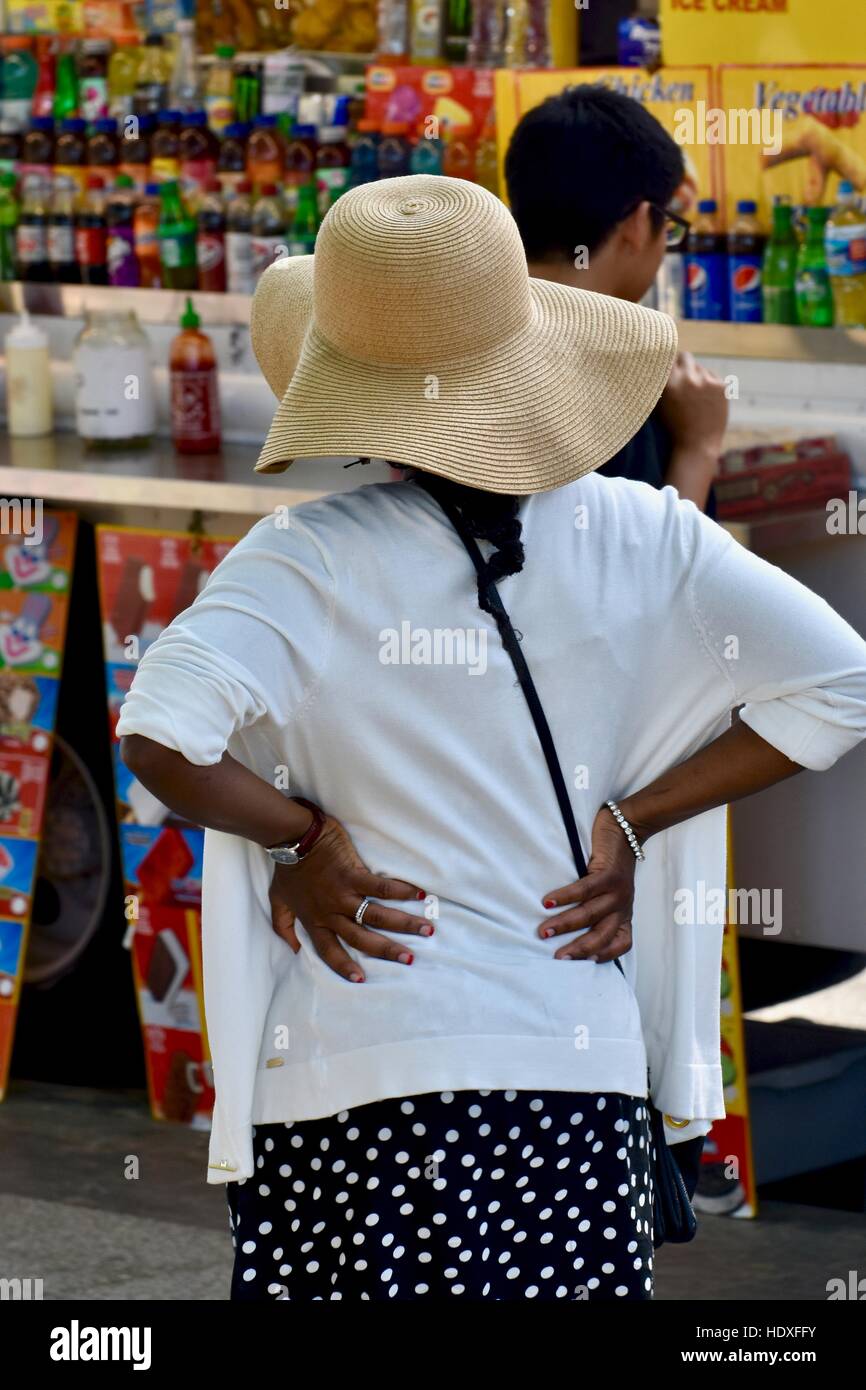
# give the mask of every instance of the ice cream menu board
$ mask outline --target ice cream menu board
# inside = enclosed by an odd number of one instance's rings
[[[0,1099],[5,1094],[22,983],[39,848],[49,781],[77,526],[75,514],[48,512],[37,502],[20,528],[5,530],[0,541]]]
[[[201,960],[201,893],[204,830],[177,819],[136,780],[120,760],[116,728],[120,707],[142,656],[166,625],[195,600],[213,569],[230,550],[235,540],[202,538],[183,533],[97,527],[97,550],[110,731],[112,739],[117,809],[134,985],[143,1037],[151,1108],[155,1118],[208,1127],[213,1103],[213,1084],[204,1017]]]

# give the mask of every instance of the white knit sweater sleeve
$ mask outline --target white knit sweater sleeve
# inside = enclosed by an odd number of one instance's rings
[[[325,557],[308,531],[287,513],[269,516],[256,524],[219,565],[194,603],[175,618],[146,651],[122,707],[117,729],[119,736],[138,733],[175,750],[198,766],[219,762],[232,735],[267,715],[277,727],[291,720],[314,694],[327,658],[335,596],[334,582]]]
[[[693,554],[689,586],[693,613],[703,646],[730,683],[731,705],[743,705],[739,715],[749,727],[793,761],[813,770],[825,770],[866,736],[866,642],[826,602],[789,575],[755,555],[689,504],[681,504],[682,521],[692,530]]]

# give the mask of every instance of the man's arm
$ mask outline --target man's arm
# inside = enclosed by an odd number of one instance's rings
[[[705,510],[711,485],[717,472],[728,418],[728,403],[723,382],[688,353],[679,353],[660,402],[659,411],[672,440],[673,450],[665,481],[679,492],[680,496]]]

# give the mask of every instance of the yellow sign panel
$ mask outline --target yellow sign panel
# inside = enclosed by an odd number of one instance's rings
[[[496,96],[497,136],[501,177],[504,158],[514,128],[523,115],[549,97],[575,84],[600,84],[633,98],[645,106],[673,136],[681,126],[686,112],[696,120],[712,103],[711,73],[707,67],[662,68],[651,74],[638,68],[584,68],[568,70],[523,71],[501,70],[496,73]],[[716,147],[706,142],[683,148],[689,159],[699,198],[717,195]],[[500,187],[505,188],[503,176]]]
[[[866,7],[861,0],[660,0],[664,63],[721,63],[840,62],[849,54],[858,57],[866,51]]]
[[[771,114],[778,127],[771,132],[765,118],[759,138],[729,140],[720,147],[727,214],[731,218],[738,199],[754,199],[759,205],[762,221],[769,226],[774,198],[787,197],[796,206],[827,206],[836,203],[839,181],[848,179],[862,195],[866,192],[866,65],[857,67],[726,67],[720,72],[719,107],[726,113],[742,110]]]

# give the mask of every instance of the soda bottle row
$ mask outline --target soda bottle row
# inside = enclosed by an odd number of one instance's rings
[[[858,194],[849,182],[840,182],[836,207],[806,207],[797,214],[789,202],[778,199],[773,207],[771,231],[767,236],[758,223],[756,202],[744,199],[737,203],[737,217],[727,236],[719,229],[716,201],[702,200],[687,240],[684,262],[686,318],[756,322],[820,327],[866,325],[866,218]]]
[[[14,174],[0,174],[0,279],[238,293],[251,294],[260,275],[279,256],[312,253],[320,219],[315,185],[301,186],[291,212],[275,183],[265,184],[256,194],[248,180],[241,181],[227,203],[216,179],[208,184],[194,211],[187,208],[176,180],[149,184],[141,196],[128,176],[120,174],[109,188],[100,174],[89,174],[83,195],[71,179],[57,179],[53,187],[46,181],[31,178],[21,207],[16,199]]]

